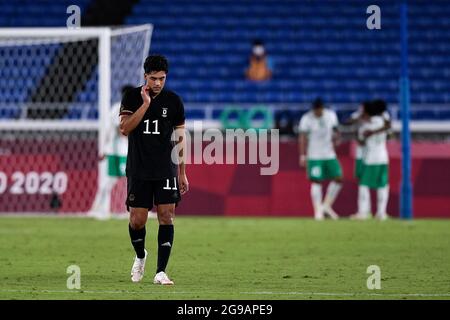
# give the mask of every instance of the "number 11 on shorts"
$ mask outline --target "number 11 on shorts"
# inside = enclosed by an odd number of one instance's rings
[[[166,186],[162,189],[167,190],[177,190],[177,180],[176,182],[177,178],[175,176],[174,179],[174,187],[172,188],[170,187],[170,183],[169,179],[166,179]]]

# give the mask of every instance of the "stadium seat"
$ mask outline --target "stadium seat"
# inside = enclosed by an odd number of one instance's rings
[[[382,97],[391,102],[398,102],[400,57],[398,6],[393,2],[383,1],[383,29],[375,31],[367,31],[356,1],[329,2],[325,1],[307,3],[301,2],[267,0],[256,2],[184,0],[141,0],[134,5],[132,11],[126,19],[126,24],[152,23],[155,27],[150,51],[164,53],[170,59],[171,69],[168,85],[181,95],[186,103],[309,103],[315,96],[322,96],[332,103],[356,103],[371,97]],[[413,104],[444,104],[450,102],[450,72],[448,68],[450,61],[450,24],[447,18],[450,13],[450,3],[429,4],[423,9],[419,2],[412,2],[409,7],[410,21],[410,46],[411,99]],[[13,4],[6,0],[0,0],[0,26],[63,26],[65,21],[59,12],[70,4],[70,0],[36,2],[31,0],[23,0]],[[261,84],[251,84],[243,78],[253,39],[263,39],[274,66],[273,81]],[[39,62],[40,68],[30,68],[34,73],[26,75],[31,78],[23,83],[28,96],[11,90],[0,90],[0,102],[5,101],[13,96],[26,101],[45,71],[57,46],[49,47],[45,60]],[[76,95],[74,103],[94,103],[98,100],[96,84],[91,79],[86,82],[83,90]],[[16,64],[0,69],[0,83],[4,89],[7,85],[1,79],[20,79],[24,59],[18,55]],[[90,0],[77,1],[82,10],[89,4]]]
[[[131,23],[150,21],[156,26],[152,43],[153,51],[168,53],[174,69],[170,80],[174,88],[184,97],[186,102],[280,102],[293,103],[306,102],[309,97],[324,95],[336,102],[357,102],[361,99],[373,96],[381,96],[397,102],[399,61],[398,28],[399,24],[398,7],[390,2],[383,2],[383,30],[379,32],[367,32],[354,27],[360,24],[359,12],[353,1],[335,3],[323,2],[305,4],[301,2],[263,1],[256,3],[241,3],[225,1],[192,1],[188,3],[178,0],[169,2],[148,0],[142,0],[136,6],[126,22]],[[421,27],[411,27],[411,52],[412,70],[416,63],[418,78],[411,78],[412,85],[421,90],[427,90],[426,94],[412,93],[413,103],[422,103],[430,101],[445,102],[447,97],[444,88],[448,81],[440,81],[424,87],[423,80],[438,76],[443,64],[448,63],[446,55],[441,55],[430,61],[428,53],[431,49],[428,40],[441,41],[437,53],[448,51],[448,24],[444,22],[435,22],[436,15],[443,15],[450,10],[450,4],[441,4],[442,10],[438,10],[438,6],[431,6],[423,14],[429,15],[420,19]],[[280,92],[261,93],[257,88],[239,80],[246,66],[251,41],[256,38],[264,39],[275,66],[273,83],[269,90]],[[423,15],[418,4],[411,3],[411,15]],[[338,10],[342,13],[337,16],[332,12]],[[193,93],[193,90],[210,92]],[[186,81],[190,75],[194,80]]]

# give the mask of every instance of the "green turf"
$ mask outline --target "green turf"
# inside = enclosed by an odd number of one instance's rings
[[[150,252],[144,281],[139,284],[131,283],[129,274],[134,255],[128,236],[127,220],[98,221],[86,218],[22,218],[2,217],[0,221],[0,299],[265,299],[450,299],[450,220],[385,221],[328,221],[318,222],[307,219],[283,218],[231,218],[179,217],[176,221],[175,243],[167,272],[177,284],[171,288],[152,285],[156,262],[156,220],[150,220],[147,229],[147,246]],[[368,265],[378,265],[381,269],[381,290],[369,290],[365,284],[369,276],[366,272]],[[68,266],[74,264],[81,268],[81,290],[69,290],[66,286]]]

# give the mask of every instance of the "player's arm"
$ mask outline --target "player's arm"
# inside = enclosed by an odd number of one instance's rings
[[[348,118],[348,119],[341,123],[341,125],[346,126],[350,126],[355,124],[360,120],[353,118]]]
[[[333,145],[335,148],[339,145],[341,138],[341,134],[337,126],[333,127],[333,134],[332,139]]]
[[[384,125],[378,129],[374,130],[367,130],[364,132],[364,136],[366,137],[386,131],[389,131],[391,128],[391,123],[390,119],[388,119],[384,118]]]
[[[301,119],[298,127],[299,137],[298,135],[299,155],[299,164],[301,168],[305,167],[306,165],[306,158],[308,139],[308,135],[310,128],[309,123],[308,116],[304,115]]]
[[[356,124],[360,121],[360,114],[356,112],[354,112],[350,117],[341,123],[342,126],[352,126]]]
[[[307,140],[307,134],[308,133],[300,131],[298,140],[299,148],[299,155],[300,153],[299,163],[300,167],[305,167],[306,165],[306,160]]]
[[[186,139],[185,128],[184,124],[175,127],[175,137],[177,145],[178,164],[179,176],[179,181],[180,191],[182,195],[186,193],[189,189],[189,183],[187,179],[186,170],[185,154],[186,146]]]
[[[357,143],[361,146],[364,146],[366,141],[364,141],[366,140],[358,137],[357,139]]]
[[[341,136],[339,129],[339,121],[335,112],[332,112],[332,118],[331,116],[332,126],[332,143],[334,148],[336,148],[340,142]]]
[[[178,169],[180,193],[183,195],[189,190],[189,184],[186,173],[186,144],[187,146],[185,127],[185,117],[184,106],[182,101],[180,97],[177,98],[177,103],[175,104],[176,110],[173,123],[175,131],[175,139],[177,151]]]
[[[141,90],[141,95],[143,100],[143,104],[133,113],[129,115],[125,113],[121,114],[120,125],[120,132],[126,136],[132,132],[139,124],[142,120],[144,116],[150,105],[151,99],[147,90],[146,91],[146,86],[143,86]]]
[[[351,126],[356,124],[360,121],[362,113],[362,107],[359,107],[358,109],[351,114],[349,118],[342,122],[341,125],[346,126]]]

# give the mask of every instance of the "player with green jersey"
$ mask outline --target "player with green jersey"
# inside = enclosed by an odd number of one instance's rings
[[[316,220],[323,220],[325,214],[329,215],[332,219],[338,219],[338,215],[333,211],[332,206],[340,191],[342,186],[342,170],[334,149],[334,144],[336,141],[338,133],[337,129],[338,125],[338,120],[335,112],[325,108],[323,103],[320,99],[316,99],[313,104],[312,109],[301,118],[299,126],[299,131],[300,167],[306,167],[309,180],[311,181],[311,195],[314,211],[314,216]],[[322,203],[322,182],[330,180],[325,198]]]

